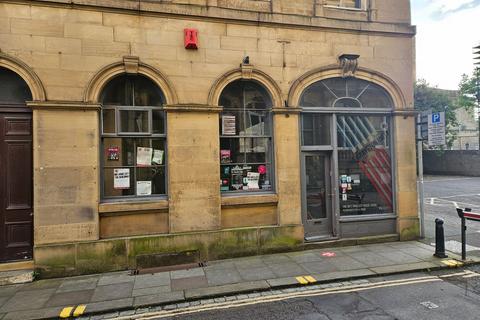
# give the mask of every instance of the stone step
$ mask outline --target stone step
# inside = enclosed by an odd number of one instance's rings
[[[34,278],[34,274],[33,270],[15,270],[13,271],[6,271],[0,272],[0,286],[10,285],[15,284],[19,284],[32,282]]]

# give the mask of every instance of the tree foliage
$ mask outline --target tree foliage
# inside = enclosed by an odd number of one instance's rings
[[[445,112],[446,121],[447,145],[450,147],[453,143],[456,137],[456,132],[455,128],[458,127],[458,123],[455,111],[460,105],[456,102],[457,98],[455,92],[439,89],[428,84],[427,80],[421,79],[415,83],[414,93],[415,105],[415,109],[422,111]]]
[[[480,99],[480,68],[476,68],[473,72],[471,76],[467,75],[468,74],[463,74],[459,86],[459,95],[458,102],[459,106],[464,108],[471,112],[474,112],[475,107],[479,108],[478,102]]]

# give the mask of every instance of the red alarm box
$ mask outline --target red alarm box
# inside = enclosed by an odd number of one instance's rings
[[[184,32],[184,40],[185,48],[188,49],[198,49],[198,30],[196,29],[185,29]]]

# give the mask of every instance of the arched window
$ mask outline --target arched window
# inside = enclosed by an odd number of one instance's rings
[[[253,81],[237,80],[227,85],[220,96],[219,105],[223,107],[223,111],[220,117],[220,126],[221,192],[250,192],[269,191],[273,190],[273,166],[272,117],[271,112],[272,100],[266,89],[258,83]]]
[[[301,96],[300,103],[302,110],[302,150],[320,150],[337,153],[336,157],[338,170],[336,174],[339,191],[340,212],[342,216],[378,214],[388,214],[393,212],[392,174],[390,132],[391,124],[390,113],[393,108],[393,100],[387,91],[375,83],[355,78],[342,78],[338,77],[322,80],[314,83],[307,87]]]
[[[303,107],[308,107],[359,108],[357,109],[368,108],[389,109],[393,107],[393,103],[391,98],[387,91],[378,85],[364,80],[353,78],[330,78],[315,83],[309,86],[302,94],[300,105]]]
[[[165,103],[165,98],[160,88],[152,80],[140,75],[120,75],[111,80],[102,91],[99,101],[103,104],[102,113],[102,169],[103,198],[147,197],[166,195],[166,147],[165,114],[162,107]]]
[[[16,104],[20,104],[24,105],[26,101],[32,101],[32,95],[30,90],[27,84],[19,75],[12,71],[6,68],[0,67],[0,103]]]

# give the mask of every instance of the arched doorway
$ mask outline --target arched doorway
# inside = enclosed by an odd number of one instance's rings
[[[32,114],[25,102],[32,100],[32,94],[26,82],[16,73],[6,68],[0,67],[0,205],[0,262],[32,259],[33,235],[33,189],[32,166]]]
[[[391,112],[394,107],[393,99],[383,87],[372,82],[356,78],[332,77],[312,83],[301,93],[299,105],[302,109],[301,126],[303,217],[307,240],[330,238],[341,233],[337,231],[340,222],[367,220],[374,221],[378,219],[395,216],[392,174]],[[359,230],[358,233],[375,233],[375,230]],[[376,228],[373,222],[370,226],[362,226],[362,228]]]

